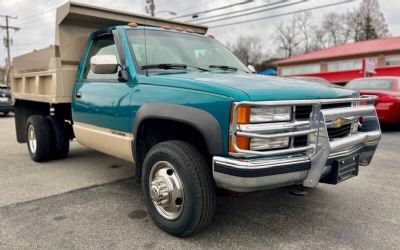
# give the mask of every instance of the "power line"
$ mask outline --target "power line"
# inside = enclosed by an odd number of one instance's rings
[[[58,1],[60,2],[55,2],[55,4],[43,6],[43,5],[37,7],[28,11],[20,12],[17,14],[20,16],[19,21],[24,20],[29,20],[34,19],[38,17],[38,15],[42,16],[47,15],[52,15],[55,17],[57,8],[61,6],[67,2],[65,1]],[[118,0],[111,0],[109,1],[104,3],[100,5],[98,4],[93,6],[95,6],[106,7],[111,4],[116,2]],[[34,10],[36,11],[31,11]]]
[[[53,16],[55,20],[56,16],[56,11],[58,7],[62,6],[61,2],[56,2],[56,4],[50,5],[48,5],[44,7],[39,7],[35,9],[38,11],[21,12],[25,14],[18,13],[19,17],[20,15],[19,21],[30,22],[29,20],[36,19],[37,19],[39,15],[41,17],[46,16]],[[103,7],[108,5],[116,1],[117,0],[111,0],[101,5],[93,5]]]
[[[219,7],[211,9],[205,10],[200,11],[191,13],[190,14],[186,14],[172,18],[175,19],[185,17],[193,17],[191,16],[207,13],[214,12],[216,11],[225,9],[240,5],[243,5],[255,1],[253,0],[247,0],[240,2],[227,5],[226,5]]]
[[[356,0],[345,0],[347,1],[343,1],[330,4],[323,5],[315,7],[308,8],[290,12],[280,14],[264,17],[251,19],[249,20],[239,21],[230,23],[222,24],[211,26],[208,28],[216,28],[245,23],[258,21],[268,19],[290,15],[294,14],[301,13],[318,9],[335,6],[348,3],[355,1]]]
[[[40,18],[49,16],[53,15],[55,19],[55,10],[51,9],[50,11],[50,9],[45,12],[45,13],[38,12],[34,14],[30,15],[22,16],[22,18],[19,18],[18,21],[26,22],[30,22],[30,20],[34,20],[38,19],[39,16]]]
[[[245,9],[229,12],[224,13],[211,16],[201,17],[203,18],[197,18],[192,20],[188,20],[188,22],[195,21],[197,22],[198,21],[210,19],[217,17],[219,17],[228,15],[245,11],[254,10],[252,9],[257,9],[261,8],[275,5],[289,1],[290,0],[281,0],[274,2],[257,6]]]
[[[195,8],[202,7],[202,6],[210,4],[212,2],[219,2],[219,0],[213,1],[215,0],[211,0],[209,1],[203,2],[199,4],[196,5],[190,4],[190,7],[182,9],[177,10],[182,13],[183,11],[183,13],[188,10],[193,10]],[[162,5],[162,6],[166,7],[163,5]]]
[[[296,5],[304,3],[310,0],[300,0],[296,2],[291,2],[281,5],[269,8],[267,8],[250,12],[242,14],[234,15],[226,17],[214,19],[212,20],[208,20],[201,22],[195,24],[202,24],[220,21],[236,18],[250,15],[268,11],[282,8]],[[249,9],[245,10],[241,10],[236,12],[232,12],[228,14],[232,14],[247,11],[251,10],[252,9]]]
[[[19,26],[28,30],[26,31],[30,31],[32,30],[31,28],[38,28],[45,26],[50,26],[52,25],[50,24],[55,22],[55,20],[51,20],[51,22],[50,22],[46,20],[36,20],[36,21],[28,23],[18,23]],[[27,29],[28,28],[30,28],[31,29]]]
[[[12,26],[9,25],[9,19],[17,19],[17,17],[6,15],[0,15],[0,17],[6,18],[5,19],[5,26],[1,25],[0,26],[1,29],[5,29],[6,30],[6,34],[5,45],[7,49],[7,72],[9,72],[11,65],[10,52],[11,40],[9,32],[10,30],[14,30],[17,31],[21,28]],[[7,85],[9,85],[9,80],[7,76],[6,82],[7,80]]]
[[[25,11],[19,12],[15,12],[15,11],[13,12],[19,15],[17,16],[24,16],[27,14],[38,13],[36,14],[42,13],[46,13],[47,11],[59,6],[60,6],[68,1],[64,1],[54,2],[54,0],[52,4],[48,4],[44,5],[45,4],[40,4],[32,8],[28,8],[30,9]]]

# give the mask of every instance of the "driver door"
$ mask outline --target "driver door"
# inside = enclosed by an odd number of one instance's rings
[[[84,63],[83,73],[81,74],[74,87],[73,114],[74,126],[74,130],[77,140],[82,144],[97,150],[126,160],[133,161],[131,150],[130,151],[132,137],[130,125],[130,107],[131,89],[128,83],[118,81],[118,71],[113,74],[97,74],[91,69],[90,62],[91,57],[98,55],[115,55],[119,60],[120,56],[114,38],[114,34],[110,32],[100,34],[94,37],[89,44],[88,55]]]

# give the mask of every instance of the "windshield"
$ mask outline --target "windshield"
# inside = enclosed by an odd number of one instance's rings
[[[381,90],[390,90],[392,85],[392,80],[388,79],[365,79],[361,80],[355,80],[350,82],[345,86],[352,89],[362,89]]]
[[[160,30],[155,30],[147,29],[145,30],[128,30],[127,34],[138,65],[140,69],[159,70],[180,70],[187,68],[197,70],[213,70],[233,71],[237,70],[249,72],[246,66],[241,63],[230,51],[219,42],[211,38],[188,33],[182,33]],[[146,49],[145,44],[144,34],[146,34]],[[162,67],[154,67],[158,65]],[[147,61],[146,59],[147,52]]]

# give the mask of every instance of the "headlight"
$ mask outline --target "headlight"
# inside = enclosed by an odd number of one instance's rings
[[[250,123],[256,123],[275,122],[280,122],[291,121],[292,117],[292,107],[253,107],[251,108],[250,109]]]
[[[274,149],[279,149],[288,148],[289,146],[289,137],[282,137],[278,138],[265,139],[257,138],[251,138],[250,141],[250,150],[258,151]]]
[[[293,109],[291,106],[279,107],[250,107],[245,105],[237,107],[236,112],[231,111],[231,115],[236,115],[236,117],[231,116],[231,126],[233,122],[240,125],[243,124],[257,123],[280,122],[291,122],[293,114]],[[251,138],[244,136],[237,135],[235,140],[237,148],[244,150],[264,150],[275,149],[288,148],[290,143],[290,137],[278,138],[267,139],[255,138]],[[231,135],[229,138],[229,152],[237,152],[233,144],[232,144]]]

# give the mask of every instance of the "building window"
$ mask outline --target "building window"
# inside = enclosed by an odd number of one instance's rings
[[[307,65],[292,66],[286,67],[282,67],[281,70],[281,75],[285,76],[292,75],[298,75],[314,73],[319,73],[320,71],[320,64],[305,64]]]
[[[328,72],[344,71],[353,70],[357,70],[362,69],[362,60],[360,59],[356,59],[352,60],[336,61],[327,63],[327,68]]]
[[[395,56],[390,56],[386,57],[385,65],[388,66],[395,66],[400,65],[400,55],[393,55]]]

